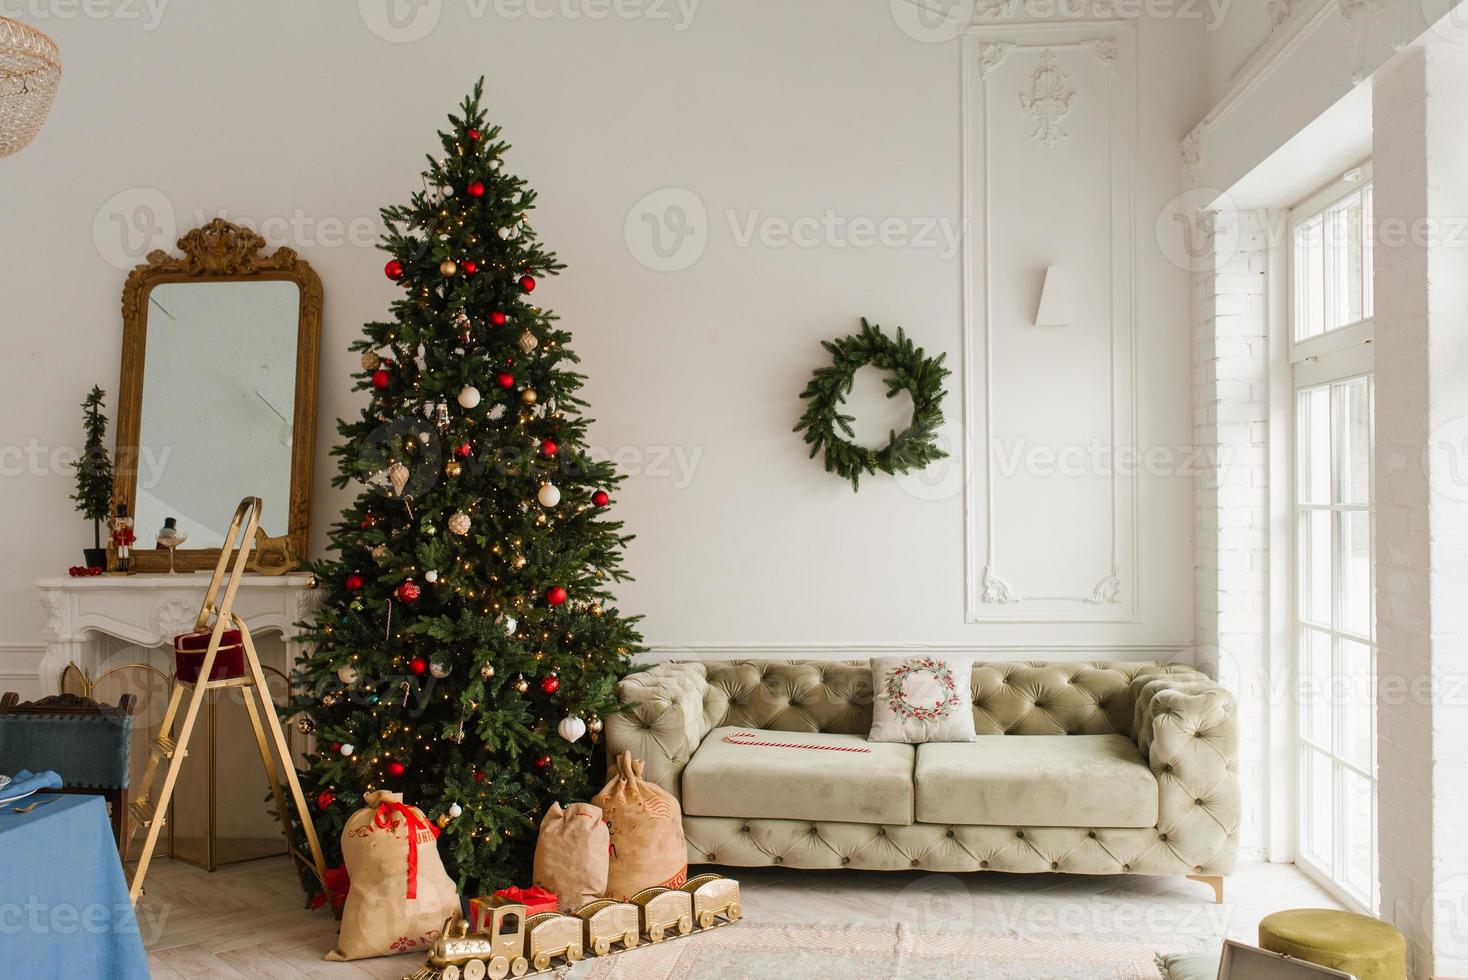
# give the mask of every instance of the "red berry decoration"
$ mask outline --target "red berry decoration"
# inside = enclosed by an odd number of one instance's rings
[[[554,457],[558,451],[558,446],[553,440],[545,439],[540,444],[540,450],[541,454],[547,457]]]
[[[387,388],[390,382],[390,375],[388,371],[380,368],[371,374],[371,384],[373,388],[380,390]]]
[[[460,458],[468,458],[472,453],[472,443],[465,442],[456,447],[455,454]]]
[[[460,265],[460,269],[467,275],[472,275],[477,273],[479,267],[477,262],[471,259],[465,259]]]
[[[410,579],[400,584],[396,591],[397,598],[405,602],[412,602],[417,600],[421,594],[421,589],[415,582]]]
[[[410,660],[409,666],[412,672],[417,675],[421,675],[427,672],[429,665],[427,659],[420,657],[415,657]]]
[[[527,293],[533,292],[536,287],[536,280],[531,276],[527,274],[519,278],[519,284],[522,290]]]
[[[385,276],[393,281],[400,281],[405,276],[405,270],[401,261],[397,259],[391,259],[385,264],[384,271]]]
[[[544,770],[549,768],[553,762],[549,755],[541,755],[534,759],[534,765],[539,769]]]
[[[472,141],[479,141],[481,133],[476,128],[472,128],[467,131],[467,137]]]
[[[591,499],[594,505],[598,507],[606,507],[610,502],[610,496],[605,490],[599,490],[594,492]]]
[[[375,525],[376,521],[375,515],[368,513],[361,518],[360,526],[363,530],[369,528]]]
[[[406,767],[403,763],[396,761],[388,762],[387,769],[390,776],[395,777],[402,777],[406,772]]]
[[[469,196],[477,198],[485,195],[485,185],[480,181],[473,181],[467,186],[466,191]]]
[[[507,315],[502,311],[496,310],[491,313],[489,318],[491,323],[495,326],[503,326],[507,321]]]
[[[545,596],[547,603],[553,607],[562,605],[566,602],[568,595],[567,591],[564,587],[558,586],[554,586],[546,590]]]
[[[344,583],[347,590],[353,592],[359,591],[364,587],[365,581],[362,575],[357,573],[351,573],[346,576]]]
[[[554,673],[542,679],[540,686],[542,690],[545,694],[554,694],[559,690],[560,684],[559,678]]]
[[[324,790],[318,795],[317,800],[318,808],[324,810],[331,806],[335,801],[335,796],[333,792],[329,790]]]
[[[513,375],[506,373],[501,373],[497,375],[497,383],[502,388],[508,389],[513,387],[515,383]]]

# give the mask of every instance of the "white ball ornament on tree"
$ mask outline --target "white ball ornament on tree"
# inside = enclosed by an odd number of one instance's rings
[[[452,803],[448,809],[448,815],[452,818],[457,818],[462,815],[463,809],[461,805],[457,803]]]
[[[541,485],[537,494],[537,499],[540,504],[545,507],[550,508],[557,506],[561,500],[561,491],[552,483],[547,482]]]
[[[505,616],[503,622],[503,626],[507,635],[513,636],[518,628],[518,623],[514,616]]]
[[[439,574],[436,569],[430,569],[424,572],[424,580],[430,583],[436,583],[439,579]]]
[[[350,686],[355,684],[359,677],[357,669],[350,665],[344,665],[338,669],[337,674],[340,681],[345,685]]]
[[[437,679],[442,679],[448,676],[451,671],[450,666],[442,660],[436,659],[430,660],[429,671],[430,675]]]
[[[458,402],[462,408],[468,409],[472,409],[478,406],[481,400],[481,394],[476,387],[470,385],[462,388],[457,397]]]
[[[355,746],[351,743],[342,743],[339,750],[340,755],[344,757],[349,757],[353,755],[355,751]]]
[[[569,742],[574,743],[584,736],[587,730],[586,723],[577,717],[571,716],[560,721],[557,729],[559,736]]]

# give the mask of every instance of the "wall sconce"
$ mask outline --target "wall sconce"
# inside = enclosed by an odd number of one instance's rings
[[[1069,316],[1066,275],[1059,266],[1049,266],[1046,271],[1039,305],[1035,320],[1035,327],[1057,327],[1069,325]]]

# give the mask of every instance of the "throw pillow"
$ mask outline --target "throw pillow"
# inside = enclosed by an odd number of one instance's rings
[[[1163,955],[1157,957],[1157,964],[1163,980],[1216,980],[1220,963],[1220,955],[1216,953],[1188,953]]]
[[[871,664],[875,697],[870,741],[910,743],[975,741],[976,735],[972,712],[971,687],[972,660],[968,659],[920,655],[872,659]]]

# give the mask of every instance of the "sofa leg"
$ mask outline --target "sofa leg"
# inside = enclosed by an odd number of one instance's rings
[[[1224,885],[1224,880],[1222,876],[1193,875],[1185,876],[1190,880],[1201,882],[1211,886],[1215,895],[1215,904],[1223,905]]]

